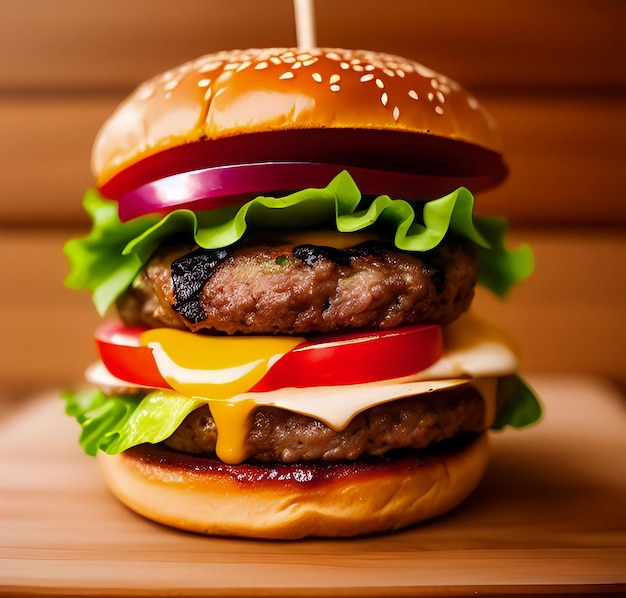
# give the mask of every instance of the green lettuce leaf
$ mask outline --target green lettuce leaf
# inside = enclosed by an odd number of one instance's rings
[[[79,441],[84,451],[93,457],[99,450],[109,454],[118,454],[129,448],[144,443],[157,443],[171,436],[187,415],[206,402],[162,390],[153,391],[140,399],[127,396],[119,397],[107,397],[99,390],[95,389],[78,393],[64,392],[62,396],[66,403],[65,413],[74,417],[81,426],[82,430]]]
[[[498,379],[496,398],[496,417],[491,429],[501,429],[507,426],[521,429],[535,423],[541,418],[542,408],[537,396],[530,386],[517,374],[506,376]]]
[[[82,429],[79,441],[84,451],[93,457],[99,451],[113,455],[143,443],[157,443],[169,438],[190,412],[207,403],[203,400],[189,398],[170,391],[156,390],[138,399],[129,396],[107,397],[98,389],[77,393],[66,392],[61,395],[66,403],[65,412],[76,419]],[[498,411],[492,429],[501,429],[505,427],[524,428],[539,420],[542,412],[540,404],[532,389],[516,374],[502,378],[498,382],[496,403]]]
[[[500,296],[504,296],[514,284],[527,277],[533,271],[533,255],[526,245],[509,251],[504,244],[507,225],[505,220],[472,216],[474,198],[466,188],[460,188],[444,197],[419,205],[383,196],[376,197],[365,210],[358,210],[362,196],[352,177],[345,171],[336,176],[326,188],[302,190],[284,197],[258,197],[242,205],[207,211],[176,210],[164,216],[148,215],[123,223],[118,220],[116,202],[102,198],[93,190],[87,193],[83,204],[93,220],[93,229],[86,238],[70,240],[64,248],[70,264],[70,273],[65,282],[69,288],[91,290],[97,310],[103,314],[131,283],[157,247],[171,235],[185,234],[199,246],[208,249],[227,247],[235,243],[251,228],[297,229],[326,227],[347,233],[361,231],[374,226],[385,231],[399,249],[415,252],[429,251],[437,246],[450,231],[475,243],[480,251],[479,281]]]
[[[517,282],[524,280],[531,275],[534,269],[534,257],[531,248],[525,244],[521,244],[513,250],[507,250],[504,244],[504,240],[508,226],[506,218],[482,216],[476,219],[476,224],[482,235],[486,239],[488,244],[487,248],[483,245],[478,245],[480,261],[479,260],[478,282],[499,296],[504,297]]]
[[[121,293],[128,287],[144,264],[136,254],[124,253],[125,246],[134,238],[156,223],[160,218],[155,215],[143,216],[125,223],[119,220],[116,202],[102,198],[96,190],[88,190],[83,201],[83,207],[92,220],[92,229],[86,237],[69,240],[64,247],[64,252],[69,261],[70,270],[65,282],[66,286],[73,289],[86,289],[92,291],[93,302],[102,315]]]

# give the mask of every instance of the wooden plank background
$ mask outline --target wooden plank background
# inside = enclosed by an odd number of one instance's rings
[[[481,294],[478,303],[511,331],[521,345],[524,367],[533,370],[589,371],[626,382],[624,339],[626,335],[626,284],[623,269],[626,262],[626,223],[625,178],[626,3],[620,0],[444,0],[436,3],[419,0],[316,0],[318,45],[367,48],[399,54],[419,61],[462,82],[481,99],[501,125],[511,175],[504,185],[479,197],[479,209],[486,213],[505,213],[511,218],[515,240],[530,239],[537,256],[537,274],[503,305]],[[7,395],[27,394],[36,388],[75,383],[93,356],[90,336],[97,319],[86,294],[66,292],[61,283],[67,269],[61,252],[62,240],[85,231],[86,221],[79,205],[84,191],[92,182],[89,166],[90,146],[99,126],[129,90],[151,75],[204,53],[234,47],[294,45],[292,0],[176,0],[91,0],[0,0],[0,259],[4,269],[0,284],[0,378]]]

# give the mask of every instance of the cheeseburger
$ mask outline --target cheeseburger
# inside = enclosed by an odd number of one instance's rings
[[[473,193],[498,185],[507,175],[495,123],[476,100],[455,82],[415,62],[389,55],[358,50],[281,48],[227,51],[204,56],[146,81],[121,104],[98,133],[91,158],[96,182],[83,201],[94,225],[88,236],[67,242],[68,287],[90,290],[104,323],[94,332],[100,360],[86,371],[90,390],[64,393],[67,411],[82,426],[81,444],[87,454],[97,456],[112,493],[137,513],[167,525],[211,535],[290,539],[312,536],[348,536],[392,530],[440,515],[463,501],[479,483],[488,459],[488,429],[528,426],[541,415],[536,397],[517,374],[517,359],[505,336],[471,311],[477,283],[502,296],[533,270],[533,257],[526,245],[509,251],[504,241],[506,220],[473,214]]]

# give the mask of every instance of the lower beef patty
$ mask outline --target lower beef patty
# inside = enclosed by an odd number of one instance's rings
[[[267,244],[241,245],[231,250],[204,250],[187,246],[165,246],[157,252],[131,287],[118,301],[120,316],[128,325],[166,326],[193,330],[212,330],[226,333],[297,334],[343,330],[368,327],[386,329],[406,324],[447,324],[468,308],[473,298],[477,272],[477,255],[472,245],[453,239],[440,244],[435,250],[418,254],[400,251],[385,243],[367,242],[345,250],[309,245]]]
[[[449,439],[462,432],[479,432],[485,429],[484,403],[478,392],[469,383],[461,386],[390,402],[373,407],[357,415],[343,431],[335,431],[318,420],[272,407],[260,407],[251,415],[246,446],[246,458],[258,461],[291,463],[301,461],[325,460],[330,461],[354,460],[363,455],[380,456],[394,449],[423,448],[434,442]],[[195,454],[214,454],[217,435],[215,424],[208,407],[201,407],[189,415],[165,444],[174,450]]]

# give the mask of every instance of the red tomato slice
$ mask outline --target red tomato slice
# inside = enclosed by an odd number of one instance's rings
[[[159,372],[152,354],[152,349],[146,346],[140,346],[140,336],[146,330],[138,327],[128,327],[118,322],[110,322],[98,327],[95,334],[96,345],[102,361],[111,374],[122,380],[142,386],[164,388],[171,388]]]
[[[387,331],[377,331],[329,337],[299,345],[274,363],[267,373],[251,390],[256,391],[267,391],[285,387],[298,387],[348,385],[374,382],[408,376],[424,369],[441,357],[443,349],[441,327],[434,325],[424,326],[409,326]]]
[[[392,330],[325,336],[299,345],[276,361],[261,380],[252,387],[250,391],[268,391],[289,387],[300,388],[314,386],[348,385],[374,382],[409,376],[426,368],[441,357],[443,349],[441,327],[434,325],[422,326],[409,326]],[[140,345],[140,336],[146,329],[127,327],[120,323],[107,323],[98,328],[95,335],[96,343],[103,363],[113,375],[125,381],[148,387],[171,388],[157,368],[151,348]]]

